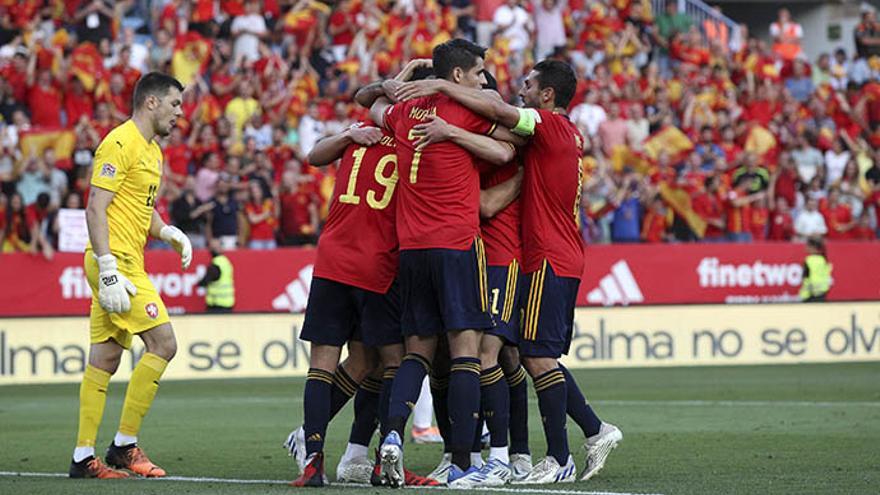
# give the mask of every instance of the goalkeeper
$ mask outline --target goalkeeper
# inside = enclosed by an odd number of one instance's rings
[[[154,208],[159,190],[163,166],[162,152],[155,138],[167,136],[181,115],[182,85],[172,77],[154,72],[142,77],[135,86],[132,118],[112,130],[96,150],[86,215],[90,242],[85,253],[85,271],[93,294],[90,312],[90,342],[89,360],[80,388],[79,426],[76,446],[69,471],[71,478],[122,478],[130,476],[125,470],[145,477],[162,477],[166,472],[151,462],[136,443],[141,424],[158,390],[158,382],[176,351],[176,341],[166,308],[145,272],[143,250],[149,235],[170,243],[181,256],[183,269],[188,267],[193,255],[189,239],[176,227],[166,225]],[[133,371],[126,392],[118,432],[106,452],[106,465],[95,453],[95,443],[105,404],[110,378],[118,368],[123,351],[130,348],[135,333],[144,343],[146,349]]]

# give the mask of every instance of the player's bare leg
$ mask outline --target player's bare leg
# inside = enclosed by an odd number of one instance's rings
[[[79,424],[77,442],[69,471],[70,478],[86,478],[115,479],[128,477],[128,473],[108,467],[99,457],[95,456],[95,444],[98,430],[103,414],[110,377],[115,373],[118,368],[124,348],[112,340],[90,345],[88,366],[85,371],[80,389]]]
[[[106,459],[110,466],[127,469],[142,476],[151,477],[165,477],[166,471],[152,462],[137,444],[137,436],[144,417],[147,413],[155,397],[159,387],[159,381],[168,363],[177,353],[177,344],[171,324],[165,323],[139,334],[147,349],[133,371],[126,393],[118,433],[107,450]]]

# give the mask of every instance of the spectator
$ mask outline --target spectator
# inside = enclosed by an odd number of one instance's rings
[[[726,226],[724,217],[725,211],[724,205],[720,196],[720,188],[718,178],[714,176],[707,176],[704,182],[704,189],[694,198],[692,206],[694,210],[706,223],[706,229],[702,239],[706,242],[721,242],[725,240],[725,230]]]
[[[26,207],[36,201],[40,193],[48,193],[52,190],[50,182],[50,175],[43,161],[37,158],[31,158],[27,160],[24,170],[18,178],[17,189],[21,200]]]
[[[786,7],[778,10],[777,20],[770,25],[770,35],[774,42],[773,46],[773,50],[783,61],[791,61],[800,56],[802,52],[801,43],[803,36],[803,32],[802,27],[791,19],[790,13]]]
[[[258,182],[248,182],[249,187],[250,199],[246,205],[244,210],[250,226],[250,240],[248,245],[250,249],[275,249],[277,246],[275,238],[275,229],[277,224],[276,215],[276,206],[271,198],[265,197],[262,185]]]
[[[667,210],[661,197],[658,195],[652,199],[649,207],[645,213],[642,226],[640,237],[643,242],[650,243],[654,243],[663,242],[667,237],[667,230],[670,226],[668,220]]]
[[[218,241],[222,250],[233,250],[239,245],[239,205],[236,199],[232,196],[229,181],[220,179],[217,184],[217,188],[213,200],[209,203],[212,207],[207,215],[206,224],[206,237],[209,243],[214,239]]]
[[[584,102],[573,108],[570,115],[571,120],[585,137],[591,137],[597,135],[599,127],[607,118],[606,111],[598,104],[599,91],[594,89],[589,91]]]
[[[261,112],[259,101],[253,97],[254,93],[254,89],[252,83],[248,81],[242,81],[239,85],[238,96],[230,100],[225,109],[225,115],[228,119],[236,136],[240,136],[243,130],[245,123],[249,121],[252,116]]]
[[[612,242],[619,243],[630,242],[639,242],[642,238],[642,215],[638,177],[631,171],[625,178],[618,191],[616,199],[611,203],[615,205],[611,225],[611,236]]]
[[[822,155],[819,150],[812,146],[806,136],[799,136],[797,143],[797,148],[791,152],[791,156],[795,163],[801,182],[808,183],[813,179],[824,165],[824,160]]]
[[[14,193],[9,198],[4,224],[2,252],[6,253],[17,252],[34,252],[36,248],[34,241],[31,235],[32,230],[30,228],[27,221],[25,205],[20,194]]]
[[[179,196],[173,201],[170,207],[170,211],[173,224],[186,233],[195,249],[201,249],[206,247],[207,243],[204,230],[206,216],[214,207],[213,202],[203,203],[195,196],[195,181],[194,177],[187,177],[181,189]]]
[[[537,60],[541,60],[547,57],[552,53],[556,47],[565,46],[567,43],[563,16],[565,5],[561,0],[533,0],[534,19],[536,34],[536,56]]]
[[[824,161],[826,177],[826,183],[831,184],[837,183],[842,178],[844,170],[851,157],[850,152],[844,148],[842,140],[839,138],[833,140],[831,149],[827,150],[824,155]]]
[[[867,59],[871,57],[880,55],[880,24],[878,24],[876,17],[876,12],[871,9],[862,11],[861,20],[854,30],[854,38],[857,56],[861,59]]]
[[[244,11],[243,15],[236,16],[232,22],[230,30],[235,39],[233,53],[234,65],[239,66],[242,62],[253,63],[260,59],[260,47],[261,39],[266,36],[268,31],[264,17],[259,14],[260,3],[253,1],[244,2]]]
[[[877,235],[871,227],[871,217],[866,209],[858,218],[856,226],[852,229],[850,238],[853,240],[864,241],[869,241],[877,239]]]
[[[493,14],[493,22],[499,35],[507,40],[510,53],[510,67],[515,72],[520,72],[523,65],[525,53],[532,43],[532,34],[535,29],[531,15],[519,4],[519,0],[509,0],[504,4],[500,5]]]
[[[847,204],[840,201],[840,190],[836,187],[832,187],[828,193],[827,199],[821,210],[823,216],[827,227],[827,237],[831,240],[843,240],[850,238],[850,232],[855,226],[855,222],[853,218],[851,207]]]
[[[600,123],[598,129],[598,136],[601,138],[602,150],[607,157],[611,157],[616,147],[624,147],[626,144],[626,139],[628,128],[626,120],[622,118],[621,113],[620,104],[614,103],[609,106],[608,119]]]
[[[808,101],[814,91],[813,79],[807,74],[805,62],[796,59],[793,63],[792,75],[785,80],[785,86],[794,99],[801,103]]]
[[[205,155],[203,165],[196,174],[194,190],[195,194],[199,201],[204,202],[208,202],[214,196],[217,184],[220,177],[220,170],[221,164],[219,154],[212,152]]]
[[[318,140],[326,135],[326,124],[320,117],[317,104],[311,103],[308,108],[308,113],[301,119],[298,130],[300,150],[303,155],[307,155],[318,141]]]
[[[795,219],[794,230],[799,240],[805,240],[809,238],[823,236],[828,232],[824,218],[818,209],[818,200],[813,197],[807,198],[804,210],[799,213]]]
[[[318,216],[318,207],[315,194],[306,187],[301,176],[294,170],[288,170],[283,174],[280,210],[281,244],[287,246],[294,246],[315,244],[317,240]]]
[[[771,241],[790,241],[794,235],[794,223],[791,215],[789,203],[783,197],[776,197],[775,207],[770,216],[767,239]]]

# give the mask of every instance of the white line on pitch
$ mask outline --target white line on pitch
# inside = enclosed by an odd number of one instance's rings
[[[660,495],[658,494],[642,494],[623,492],[586,491],[577,490],[500,487],[487,487],[475,489],[480,491],[502,493],[519,493],[549,495]],[[290,481],[282,480],[230,479],[226,478],[168,476],[163,478],[143,479],[150,482],[165,481],[174,481],[204,483],[242,484],[286,484]],[[64,478],[69,476],[65,473],[25,472],[0,471],[0,477],[23,477],[46,478]],[[373,488],[369,486],[345,483],[335,483],[330,486],[353,488]],[[418,489],[426,488],[446,490],[446,487],[420,487],[413,486],[405,488]]]
[[[692,407],[713,407],[717,406],[726,407],[880,407],[880,401],[765,401],[743,400],[626,400],[598,400],[594,403],[605,405],[618,406],[649,406]]]

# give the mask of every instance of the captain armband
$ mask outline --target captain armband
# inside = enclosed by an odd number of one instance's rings
[[[513,133],[524,137],[528,137],[534,134],[536,124],[540,118],[537,111],[535,109],[527,108],[526,109],[520,108],[518,109],[519,115],[519,119],[515,127],[511,129]]]

